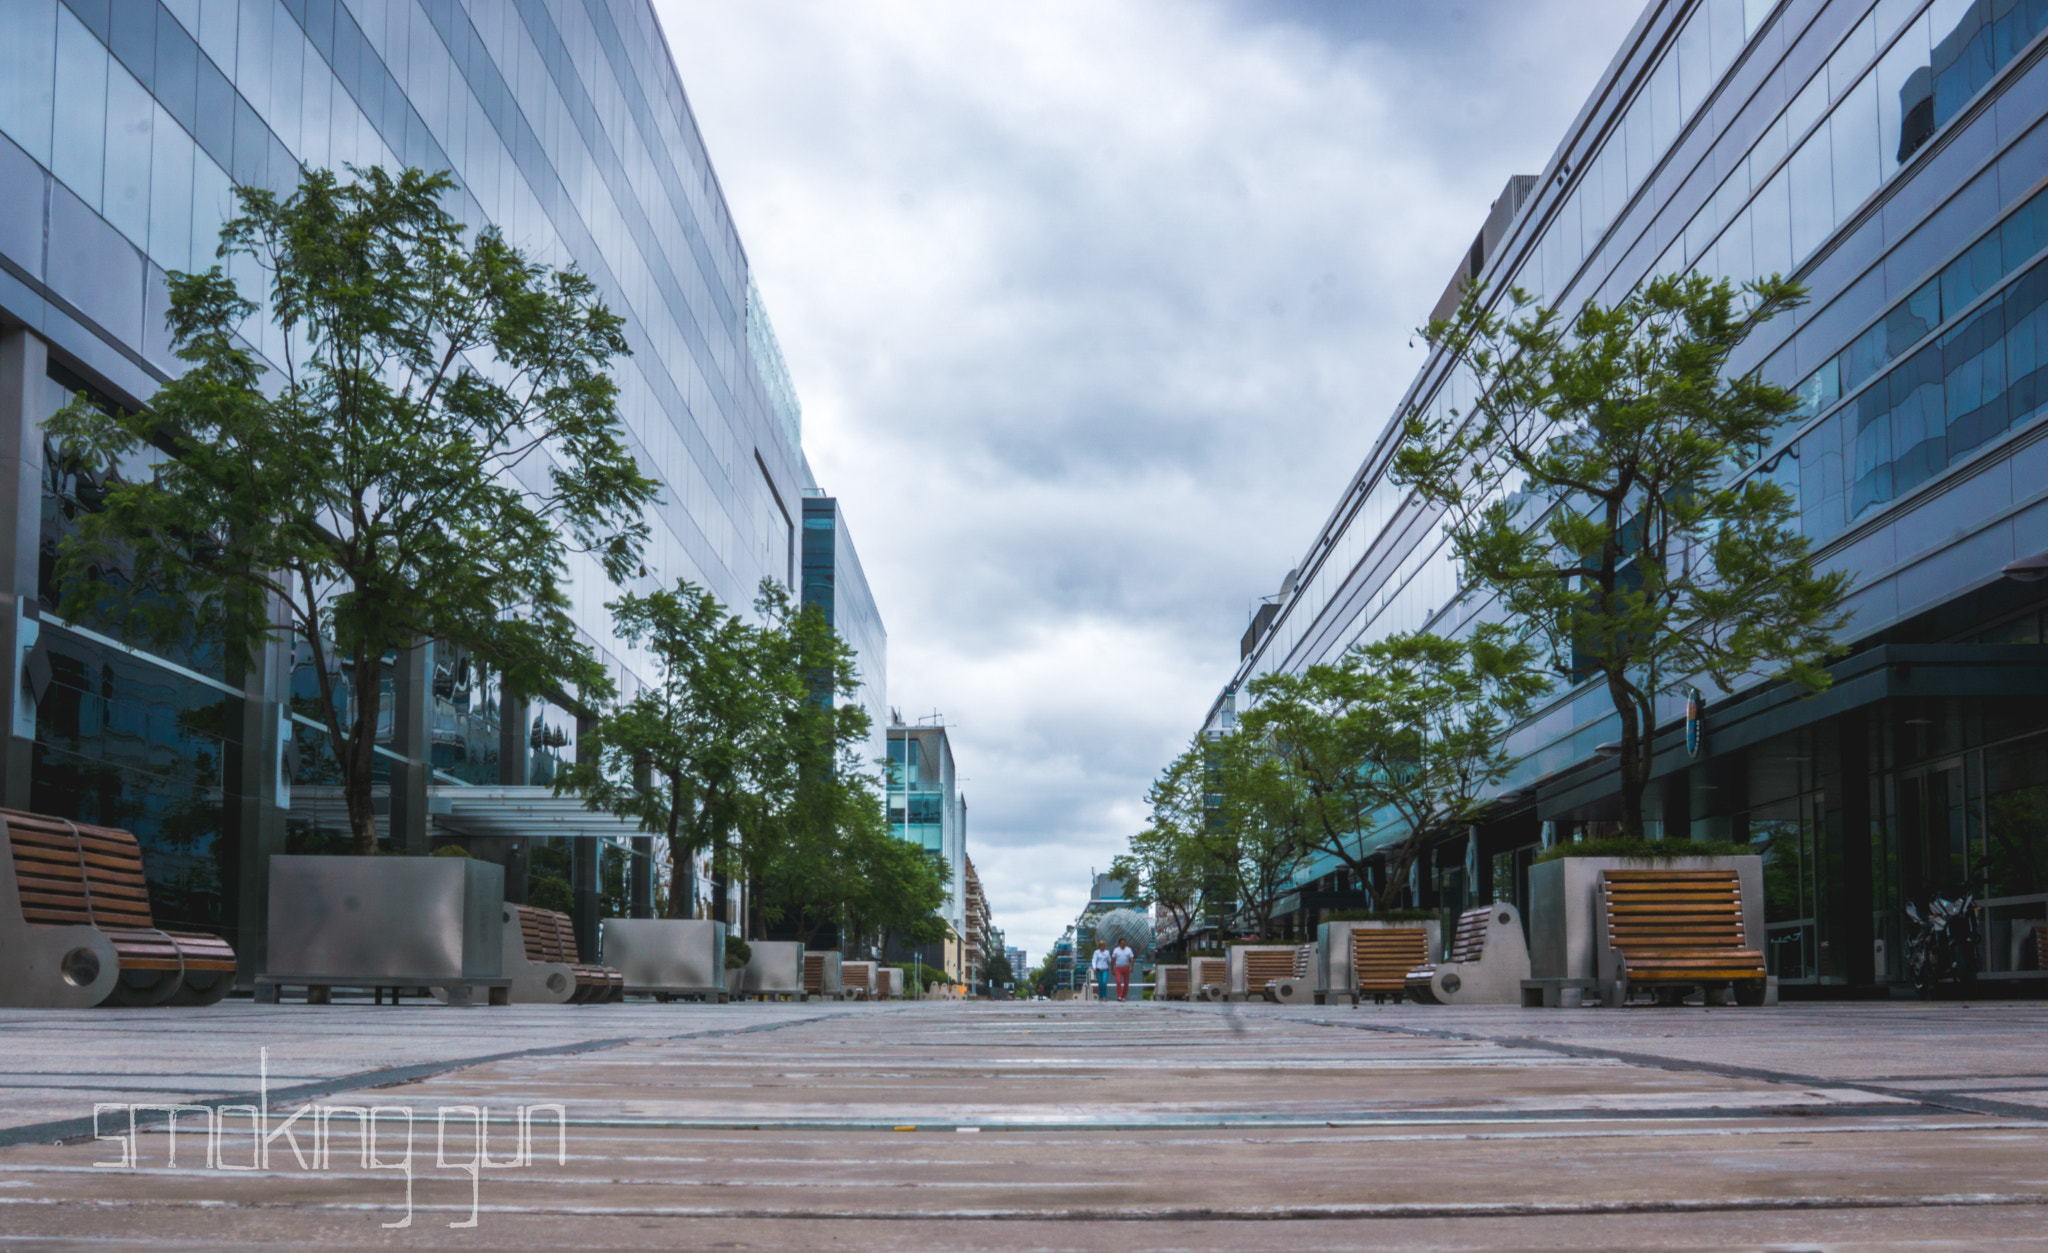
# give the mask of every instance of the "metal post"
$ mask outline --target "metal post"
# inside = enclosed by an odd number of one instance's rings
[[[431,771],[432,644],[422,642],[400,652],[393,667],[394,689],[392,750],[405,760],[391,767],[389,835],[394,848],[414,857],[427,854],[429,845],[428,793]]]
[[[573,902],[572,921],[579,951],[591,961],[599,951],[600,925],[602,914],[601,883],[601,866],[602,840],[585,837],[570,840],[572,898]],[[588,716],[578,716],[576,751],[580,758],[588,738],[595,729],[596,720]]]
[[[628,869],[628,893],[629,915],[635,919],[650,919],[654,917],[653,904],[654,865],[653,838],[650,834],[632,837],[630,859]],[[635,786],[644,792],[653,788],[651,763],[643,760],[635,764]]]
[[[7,737],[4,770],[4,804],[14,809],[31,809],[31,778],[35,727],[33,686],[27,672],[38,634],[39,555],[43,462],[40,423],[46,390],[47,351],[43,340],[25,330],[0,334],[0,659],[10,667],[8,681],[0,686],[6,702]]]

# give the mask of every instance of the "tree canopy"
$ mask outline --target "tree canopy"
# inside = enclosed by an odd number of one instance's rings
[[[386,658],[429,640],[459,646],[521,692],[567,691],[594,702],[610,689],[605,672],[574,632],[566,589],[569,554],[587,552],[613,581],[637,575],[655,483],[640,470],[621,433],[609,363],[627,352],[621,318],[603,306],[583,274],[540,266],[487,227],[472,236],[441,207],[452,182],[446,175],[351,168],[349,182],[328,171],[308,171],[291,196],[238,187],[239,213],[221,229],[219,257],[248,257],[267,279],[267,292],[244,293],[221,267],[169,275],[169,331],[186,372],[162,386],[141,413],[102,409],[79,398],[45,425],[64,453],[109,474],[103,508],[82,515],[59,555],[60,612],[166,648],[199,636],[219,641],[235,663],[250,663],[269,640],[289,638],[318,683],[307,710],[321,722],[340,771],[355,850],[376,851],[371,772]],[[264,364],[239,334],[254,317],[270,317],[283,331],[284,360]]]
[[[1408,633],[1351,648],[1338,662],[1260,676],[1249,687],[1257,702],[1242,716],[1236,735],[1267,746],[1282,778],[1299,791],[1307,816],[1305,843],[1347,867],[1362,887],[1368,882],[1367,840],[1386,826],[1406,832],[1385,854],[1377,901],[1383,909],[1397,905],[1411,866],[1428,843],[1475,820],[1492,790],[1505,778],[1516,760],[1506,747],[1505,732],[1549,685],[1532,667],[1533,649],[1498,626],[1481,626],[1467,639]]]
[[[1656,278],[1611,307],[1590,302],[1567,322],[1516,288],[1503,314],[1474,288],[1453,318],[1428,327],[1428,338],[1470,374],[1468,405],[1409,414],[1394,474],[1438,509],[1466,579],[1498,598],[1491,617],[1518,626],[1542,646],[1550,671],[1572,684],[1597,680],[1609,695],[1620,726],[1621,835],[1640,839],[1660,697],[1704,678],[1726,692],[1745,675],[1772,671],[1809,692],[1826,686],[1825,658],[1842,623],[1846,573],[1816,574],[1788,492],[1764,475],[1739,475],[1798,404],[1792,394],[1752,373],[1730,374],[1730,359],[1758,326],[1802,301],[1802,289],[1775,276],[1742,286],[1689,276]]]

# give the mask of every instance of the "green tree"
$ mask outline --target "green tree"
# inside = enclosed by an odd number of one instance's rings
[[[627,352],[621,318],[602,306],[585,276],[536,264],[487,227],[473,238],[441,208],[449,177],[370,168],[344,184],[328,171],[307,172],[291,197],[238,187],[239,214],[222,228],[219,257],[249,257],[268,279],[267,306],[287,345],[274,377],[237,336],[259,308],[221,268],[169,275],[169,331],[186,372],[159,389],[143,413],[106,412],[79,398],[45,425],[67,454],[111,474],[104,508],[81,516],[59,555],[60,612],[166,648],[199,636],[219,641],[233,660],[253,659],[265,641],[287,636],[303,649],[319,687],[313,706],[337,763],[356,852],[374,853],[373,755],[385,658],[426,641],[445,641],[486,662],[519,692],[571,691],[591,702],[608,692],[606,672],[576,637],[564,588],[568,552],[593,552],[614,581],[637,573],[654,488],[622,441],[609,362]],[[126,579],[95,577],[100,570],[127,569]]]
[[[1264,938],[1271,934],[1273,909],[1278,897],[1309,848],[1307,833],[1309,817],[1306,793],[1260,739],[1238,733],[1199,743],[1192,748],[1203,772],[1207,814],[1196,841],[1203,859],[1215,868],[1240,921],[1252,923],[1254,934]]]
[[[1382,909],[1396,906],[1416,858],[1429,843],[1475,820],[1486,803],[1483,796],[1506,778],[1516,759],[1506,748],[1505,733],[1549,686],[1534,666],[1534,647],[1499,627],[1482,625],[1466,640],[1407,633],[1351,648],[1336,662],[1262,676],[1249,686],[1256,703],[1241,719],[1237,735],[1268,743],[1276,760],[1305,796],[1309,844],[1349,868],[1362,886],[1369,882],[1366,839],[1389,825],[1407,832],[1387,853],[1376,901]]]
[[[1189,752],[1175,759],[1147,791],[1152,818],[1146,827],[1130,839],[1129,851],[1113,860],[1109,873],[1125,879],[1154,906],[1176,938],[1170,947],[1185,953],[1188,937],[1200,921],[1208,904],[1208,890],[1218,879],[1218,869],[1201,837],[1210,813],[1205,803],[1205,761],[1199,752]]]
[[[1730,471],[1755,457],[1798,402],[1754,372],[1729,377],[1729,358],[1758,326],[1802,301],[1802,289],[1775,276],[1743,287],[1691,276],[1656,278],[1611,308],[1589,303],[1568,323],[1514,289],[1508,314],[1493,311],[1475,288],[1452,319],[1428,327],[1430,342],[1471,372],[1473,398],[1465,410],[1410,413],[1394,475],[1445,512],[1444,524],[1467,581],[1498,596],[1499,618],[1523,625],[1544,647],[1551,670],[1573,683],[1599,680],[1620,723],[1621,836],[1641,839],[1659,696],[1703,675],[1727,692],[1743,675],[1772,670],[1807,692],[1826,687],[1825,658],[1842,623],[1847,574],[1816,574],[1788,491],[1761,475],[1737,481]]]
[[[674,589],[625,596],[609,605],[620,638],[646,649],[655,670],[653,681],[622,704],[608,710],[580,739],[578,761],[563,768],[554,781],[556,794],[578,793],[591,809],[638,820],[643,829],[664,838],[672,875],[667,907],[673,917],[695,915],[696,857],[720,844],[753,813],[782,730],[786,707],[804,701],[801,679],[764,640],[764,632],[731,616],[711,593],[684,579]]]
[[[996,953],[991,957],[983,968],[985,981],[992,990],[999,990],[1015,982],[1017,978],[1005,953]]]

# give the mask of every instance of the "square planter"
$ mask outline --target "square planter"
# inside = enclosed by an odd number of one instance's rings
[[[444,987],[452,1004],[468,1004],[476,991],[488,991],[498,1004],[511,983],[504,971],[503,868],[494,864],[466,858],[278,855],[271,858],[266,971],[257,979],[259,999],[274,1001],[281,986],[304,986],[316,1000],[333,987]]]
[[[662,1000],[685,996],[722,1001],[726,994],[724,959],[726,928],[723,922],[704,920],[610,918],[602,921],[601,936],[604,962],[622,972],[626,994],[645,993]]]
[[[801,999],[804,991],[803,978],[804,947],[799,941],[760,941],[752,941],[749,961],[742,971],[741,992],[743,996],[769,999],[788,998]]]

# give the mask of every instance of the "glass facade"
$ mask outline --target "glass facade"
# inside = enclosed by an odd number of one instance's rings
[[[209,265],[237,183],[288,192],[302,167],[415,166],[453,172],[452,213],[470,226],[492,225],[544,263],[581,268],[625,323],[632,355],[613,364],[626,439],[663,490],[649,511],[648,586],[689,578],[743,611],[764,577],[796,589],[800,493],[808,485],[796,393],[651,4],[501,3],[497,0],[12,0],[0,5],[0,327],[36,378],[0,398],[30,448],[36,423],[79,388],[134,407],[177,370],[163,323],[167,272]],[[326,746],[303,704],[318,678],[285,651],[250,674],[229,676],[198,640],[188,656],[162,657],[50,623],[13,629],[16,653],[48,660],[49,680],[15,699],[16,736],[34,746],[33,792],[9,790],[8,803],[131,826],[145,843],[162,919],[228,933],[257,921],[234,889],[266,850],[316,846],[338,816]],[[575,717],[540,701],[504,728],[502,693],[466,657],[428,648],[409,679],[387,678],[381,776],[423,773],[436,785],[542,783],[575,751]],[[592,559],[571,557],[574,615],[628,695],[648,668],[613,632],[603,603],[618,594]],[[44,466],[44,568],[71,510],[91,506],[92,490],[36,448],[28,463]],[[244,327],[255,350],[275,362],[287,347],[262,312]],[[879,690],[881,623],[860,580],[860,623],[871,631]],[[5,591],[49,610],[52,590],[21,576]],[[262,296],[258,273],[237,263],[244,295]],[[859,581],[849,539],[844,566]]]
[[[942,914],[957,936],[966,936],[966,800],[957,789],[954,760],[945,727],[892,725],[887,728],[886,791],[889,821],[899,837],[919,845],[929,856],[945,865],[952,894]]]
[[[838,502],[809,487],[802,502],[801,603],[822,608],[839,635],[851,645],[857,654],[862,685],[861,700],[871,719],[871,737],[863,758],[876,770],[887,754],[888,707],[886,701],[886,634]]]
[[[1669,833],[1744,838],[1766,856],[1771,963],[1787,982],[1867,982],[1896,976],[1902,903],[1957,885],[2023,899],[2048,888],[2025,798],[2048,781],[2026,750],[1918,783],[1937,766],[1911,748],[1904,666],[1873,650],[1929,649],[1991,693],[2034,681],[2042,639],[2040,587],[2001,578],[2004,564],[2048,549],[2048,445],[2040,318],[2048,282],[2048,4],[2037,0],[1695,0],[1651,7],[1489,257],[1482,279],[1496,292],[1517,285],[1568,316],[1590,298],[1612,303],[1651,275],[1689,271],[1741,281],[1780,272],[1808,286],[1809,304],[1759,330],[1734,366],[1798,391],[1804,406],[1734,474],[1770,476],[1790,489],[1822,566],[1854,572],[1847,642],[1881,675],[1838,726],[1819,713],[1772,715],[1715,739],[1699,762],[1660,763],[1651,825]],[[1422,628],[1455,633],[1498,612],[1463,586],[1439,520],[1389,479],[1401,413],[1465,408],[1473,382],[1458,362],[1432,354],[1300,562],[1290,590],[1210,711],[1208,730],[1228,729],[1258,674],[1326,661],[1355,643]],[[1600,784],[1596,746],[1619,735],[1604,692],[1564,689],[1510,736],[1522,759],[1476,863],[1486,878],[1525,881],[1529,848],[1544,836],[1609,820],[1613,784]],[[1970,841],[2002,804],[2007,853],[1972,858]],[[1754,678],[1714,705],[1735,712],[1769,704],[1768,685]],[[1810,763],[1801,788],[1764,786],[1780,756]],[[2023,737],[2048,720],[2016,710],[2001,714],[2006,734]],[[1334,883],[1333,864],[1304,868],[1302,885]],[[1517,889],[1506,881],[1458,886],[1507,898]],[[2010,907],[2048,916],[2048,896]],[[1683,716],[1673,693],[1659,721]]]

